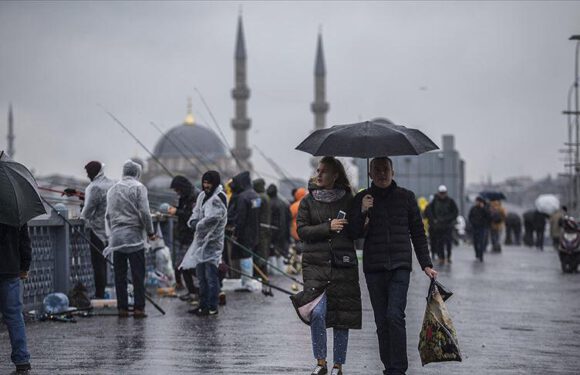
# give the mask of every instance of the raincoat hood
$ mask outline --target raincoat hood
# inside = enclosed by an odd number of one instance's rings
[[[278,190],[275,184],[270,184],[267,189],[267,195],[271,198],[273,198],[277,196]]]
[[[236,193],[239,193],[252,187],[250,175],[249,171],[244,171],[233,177],[231,185],[232,191]]]
[[[266,192],[264,179],[260,178],[253,181],[253,186],[254,190],[258,193],[262,193]]]
[[[180,195],[189,196],[193,188],[193,186],[191,182],[185,177],[180,175],[173,177],[169,188],[174,189],[180,192]]]
[[[123,172],[122,176],[125,177],[132,177],[138,180],[140,178],[142,169],[140,165],[136,163],[131,160],[127,160],[124,165],[123,168]]]

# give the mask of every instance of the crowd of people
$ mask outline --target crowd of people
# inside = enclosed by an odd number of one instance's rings
[[[380,358],[387,374],[404,374],[407,369],[405,314],[413,251],[426,277],[433,279],[438,275],[432,263],[451,264],[458,208],[444,185],[440,185],[432,200],[421,209],[413,192],[395,184],[391,159],[380,157],[371,160],[369,174],[372,184],[355,195],[341,162],[333,157],[323,157],[307,188],[296,188],[292,193],[295,201],[289,202],[279,196],[277,186],[258,179],[252,181],[247,170],[224,183],[218,171],[207,171],[202,176],[199,189],[184,176],[174,176],[169,187],[176,193],[177,204],[166,209],[168,214],[176,217],[175,236],[178,257],[174,260],[176,289],[183,291],[179,298],[193,305],[189,312],[199,317],[219,315],[219,305],[225,304],[225,295],[221,290],[224,277],[240,278],[239,292],[251,291],[251,279],[267,280],[275,271],[302,271],[304,288],[290,298],[298,317],[310,327],[313,356],[316,362],[312,375],[340,375],[346,360],[349,332],[362,326],[361,294],[355,241],[363,239],[363,270],[376,323]],[[81,217],[89,230],[95,283],[95,298],[104,298],[107,276],[106,256],[111,255],[114,261],[114,279],[119,317],[145,318],[146,246],[158,237],[150,212],[147,188],[140,182],[141,166],[129,159],[123,166],[121,181],[115,182],[105,177],[103,164],[93,160],[84,166],[90,183],[86,189]],[[20,370],[30,369],[24,326],[12,312],[23,308],[10,296],[13,283],[25,277],[30,263],[30,242],[26,226],[17,229],[1,224],[0,233],[12,256],[0,265],[0,295],[5,319],[14,318],[9,327],[13,351],[12,360]],[[522,219],[515,213],[507,213],[499,201],[478,197],[468,216],[468,226],[477,260],[481,261],[490,240],[492,251],[501,252],[500,239],[505,228],[505,245],[520,244]],[[542,248],[545,223],[550,219],[553,239],[557,239],[562,210],[550,217],[536,210],[523,215],[524,228],[523,243]],[[327,328],[334,328],[333,367],[327,363]],[[128,280],[132,282],[134,300],[132,312],[129,305]]]

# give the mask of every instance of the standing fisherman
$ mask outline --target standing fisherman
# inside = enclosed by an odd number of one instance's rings
[[[186,224],[192,213],[193,207],[195,206],[198,192],[192,184],[186,177],[178,175],[173,178],[170,187],[179,196],[178,207],[169,207],[168,212],[169,214],[177,216],[177,227],[175,231],[176,237],[179,242],[179,257],[183,257],[193,240],[195,228],[191,228]],[[179,296],[181,300],[189,302],[193,301],[197,291],[194,282],[195,269],[186,269],[180,270],[177,266],[181,262],[181,258],[175,265],[176,272],[177,288],[182,288],[182,277],[184,281],[187,289],[186,295]]]
[[[128,317],[127,262],[131,265],[132,282],[134,289],[134,318],[145,318],[145,288],[144,284],[145,274],[145,250],[146,240],[145,233],[151,241],[156,238],[149,208],[149,203],[147,195],[147,189],[139,180],[141,173],[141,166],[130,160],[124,163],[122,180],[109,189],[107,197],[106,223],[110,233],[109,238],[109,244],[105,251],[105,255],[113,251],[116,290],[118,311],[120,317]]]
[[[91,182],[87,187],[85,191],[84,207],[81,213],[81,218],[85,220],[85,225],[90,231],[90,241],[92,246],[102,253],[107,244],[107,237],[105,227],[105,216],[107,204],[107,191],[114,185],[114,181],[108,178],[104,174],[104,165],[97,161],[91,161],[84,166],[87,176]],[[94,275],[95,295],[96,299],[104,299],[107,280],[107,263],[105,258],[100,254],[95,251],[91,251],[91,261]]]

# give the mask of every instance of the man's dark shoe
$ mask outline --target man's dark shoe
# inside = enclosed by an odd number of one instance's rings
[[[327,367],[325,366],[323,366],[317,365],[312,372],[311,375],[327,375],[328,373]]]
[[[194,300],[194,298],[192,294],[189,293],[179,296],[179,298],[181,301],[190,302]]]
[[[196,308],[188,310],[188,313],[196,315],[199,315],[200,314],[202,310],[204,310],[203,308],[199,307],[197,308]]]
[[[16,367],[16,374],[28,374],[31,369],[31,367],[30,363],[27,363],[23,364],[17,364]]]
[[[146,318],[147,316],[144,310],[134,310],[133,317],[137,319]]]
[[[226,305],[226,295],[223,291],[219,293],[219,305],[221,306]]]

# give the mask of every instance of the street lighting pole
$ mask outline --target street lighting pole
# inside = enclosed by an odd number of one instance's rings
[[[575,64],[574,71],[574,88],[575,106],[574,110],[575,120],[575,139],[574,178],[574,204],[576,211],[578,208],[578,199],[580,195],[579,191],[580,185],[579,175],[580,167],[579,163],[580,161],[580,122],[579,111],[580,107],[578,90],[579,70],[580,37],[580,35],[573,35],[568,39],[576,42]],[[576,215],[579,212],[575,212]]]

